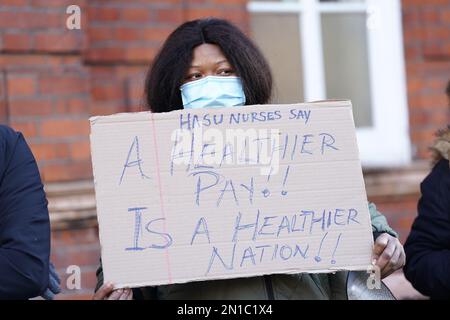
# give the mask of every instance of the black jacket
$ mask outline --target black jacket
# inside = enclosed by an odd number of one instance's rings
[[[0,125],[0,299],[26,299],[40,295],[47,288],[49,277],[50,229],[47,202],[36,163],[32,154],[22,135],[5,126]]]
[[[441,159],[434,167],[432,171],[421,184],[421,191],[422,195],[419,201],[418,208],[418,215],[414,223],[410,234],[405,244],[406,257],[405,276],[417,290],[433,299],[450,299],[450,172],[449,161],[445,159]]]

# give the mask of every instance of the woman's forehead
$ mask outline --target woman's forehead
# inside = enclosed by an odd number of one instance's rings
[[[227,60],[221,49],[218,45],[212,44],[206,44],[206,43],[198,46],[193,49],[193,57],[191,65],[193,67],[210,64],[217,64],[228,61]]]

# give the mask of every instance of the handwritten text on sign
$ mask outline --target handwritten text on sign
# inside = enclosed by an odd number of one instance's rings
[[[115,283],[117,287],[155,285],[201,280],[243,277],[275,273],[326,272],[347,269],[365,269],[370,264],[372,240],[369,213],[356,140],[350,101],[336,101],[289,105],[264,105],[213,109],[183,110],[159,114],[144,112],[91,118],[91,144],[103,265],[105,280]]]

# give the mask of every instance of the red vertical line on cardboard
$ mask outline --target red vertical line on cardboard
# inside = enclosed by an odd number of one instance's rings
[[[152,127],[153,139],[155,154],[156,173],[159,189],[159,193],[161,213],[163,218],[163,227],[164,233],[167,233],[166,228],[166,217],[164,205],[161,178],[160,174],[159,151],[158,145],[156,137],[156,133],[155,122],[153,112],[150,112]],[[172,279],[170,259],[169,255],[168,248],[165,249],[168,275],[168,280],[170,285],[172,283]]]

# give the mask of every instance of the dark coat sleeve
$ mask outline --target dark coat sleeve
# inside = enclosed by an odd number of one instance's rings
[[[0,299],[26,299],[40,295],[47,288],[49,273],[50,236],[50,225],[46,198],[36,162],[22,135],[5,126],[0,126]]]
[[[450,175],[449,162],[446,160],[442,160],[436,164],[432,171],[421,184],[421,189],[422,195],[419,201],[418,208],[418,215],[414,223],[410,234],[405,244],[406,259],[407,263],[404,269],[406,277],[418,291],[434,299],[446,299],[450,298]]]

